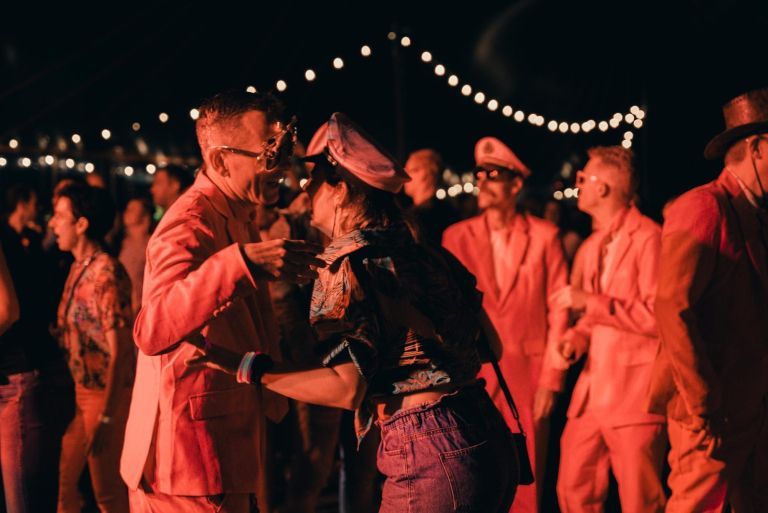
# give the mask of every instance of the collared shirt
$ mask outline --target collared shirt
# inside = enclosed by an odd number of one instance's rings
[[[627,236],[619,232],[623,225],[630,208],[626,208],[615,214],[608,228],[604,231],[602,248],[600,258],[601,258],[599,280],[599,290],[604,291],[610,281],[613,268],[613,261],[616,256],[616,249],[621,236]]]
[[[111,352],[105,335],[108,331],[129,326],[132,317],[131,304],[131,285],[125,269],[117,260],[106,253],[100,252],[91,257],[72,264],[58,310],[58,328],[60,332],[60,342],[66,354],[69,366],[75,383],[89,389],[102,390],[106,389],[108,365],[114,356]],[[122,361],[119,364],[133,367],[134,362]]]
[[[415,243],[405,228],[395,228],[387,230],[356,230],[332,241],[321,257],[329,266],[318,271],[320,275],[314,286],[309,318],[319,337],[321,353],[325,355],[324,364],[328,366],[351,360],[368,383],[366,399],[412,393],[451,383],[459,385],[473,381],[481,365],[474,343],[480,328],[475,316],[481,304],[473,277],[449,255],[433,252]],[[368,432],[373,418],[366,400],[356,414],[356,428],[359,441]],[[419,315],[429,320],[434,337],[424,337],[424,329],[414,329],[415,323],[402,319]]]

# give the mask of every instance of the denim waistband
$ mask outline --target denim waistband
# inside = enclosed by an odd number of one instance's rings
[[[505,429],[505,425],[503,419],[485,390],[483,379],[478,382],[464,386],[452,392],[444,394],[440,399],[411,408],[398,411],[386,420],[377,421],[383,436],[387,431],[398,430],[404,434],[408,432],[428,430],[434,427],[442,429],[454,424],[467,423],[483,425],[490,429]],[[436,422],[436,417],[441,417],[440,421]]]

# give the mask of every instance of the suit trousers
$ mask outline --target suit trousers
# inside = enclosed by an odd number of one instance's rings
[[[734,513],[756,513],[768,511],[768,417],[765,399],[762,408],[738,419],[730,419],[722,434],[713,434],[703,430],[690,429],[690,421],[670,419],[668,425],[671,448],[669,459],[671,470],[668,482],[672,492],[667,508],[667,513],[721,513],[729,502]]]
[[[561,458],[557,486],[558,502],[563,513],[602,513],[608,490],[609,480],[609,470],[613,472],[617,482],[622,513],[660,513],[664,511],[665,495],[661,480],[661,474],[666,443],[663,423],[652,423],[614,426],[604,420],[604,415],[588,412],[583,415],[568,420],[561,439]]]

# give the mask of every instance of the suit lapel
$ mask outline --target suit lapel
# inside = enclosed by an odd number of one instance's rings
[[[625,217],[623,222],[624,226],[617,229],[616,234],[617,239],[614,257],[610,263],[609,267],[606,271],[608,274],[605,290],[610,288],[616,274],[616,270],[620,268],[622,261],[626,256],[632,244],[632,238],[639,225],[639,213],[632,206]]]
[[[521,266],[525,258],[530,241],[529,228],[529,224],[525,214],[519,214],[515,216],[514,225],[511,234],[512,240],[510,261],[510,271],[507,282],[501,285],[500,296],[502,303],[506,302],[512,291],[517,281]]]
[[[476,253],[477,269],[478,279],[487,285],[485,293],[490,295],[490,296],[496,304],[499,300],[499,291],[495,277],[493,256],[493,252],[490,240],[490,232],[484,215],[477,218],[477,222],[472,225],[473,236],[472,238],[478,243],[474,249]]]

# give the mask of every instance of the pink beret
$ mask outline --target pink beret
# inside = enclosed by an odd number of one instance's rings
[[[524,178],[528,178],[531,173],[528,167],[524,165],[511,149],[498,139],[493,137],[483,137],[476,143],[474,153],[477,166],[486,167],[498,166],[516,171],[522,174]]]

